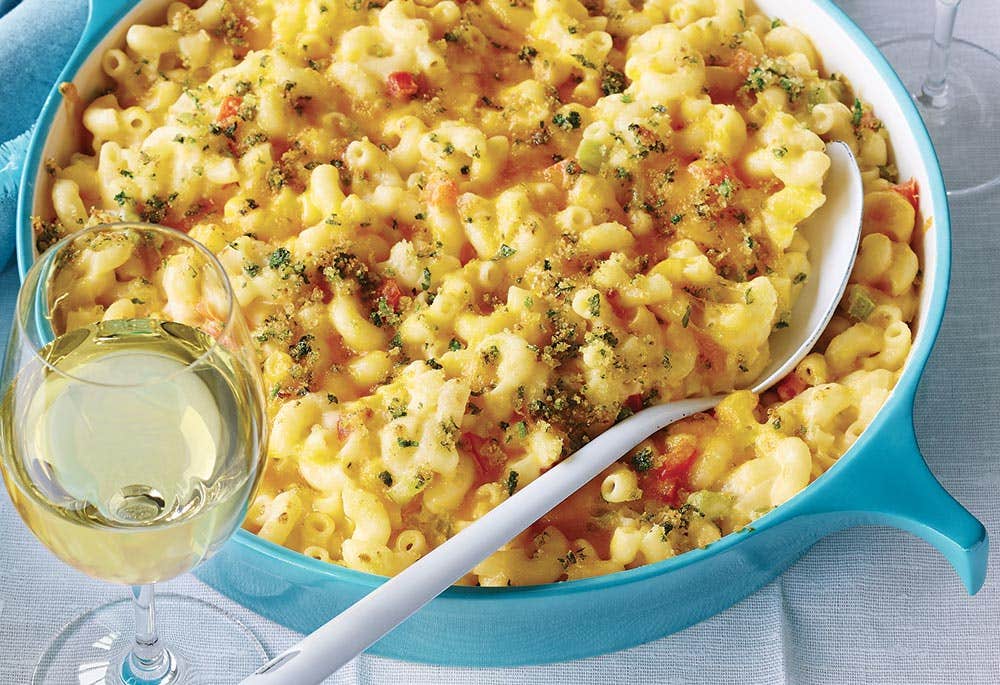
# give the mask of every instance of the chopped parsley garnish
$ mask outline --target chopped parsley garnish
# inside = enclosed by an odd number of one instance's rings
[[[518,251],[505,243],[499,248],[496,259],[504,259],[512,256]]]
[[[420,282],[420,287],[423,291],[427,291],[430,287],[431,281],[431,273],[429,268],[425,267],[422,272],[422,278]]]
[[[381,327],[386,324],[394,325],[397,321],[397,317],[395,312],[389,305],[385,297],[379,297],[375,309],[370,312],[370,318],[374,325]]]
[[[314,338],[314,336],[308,334],[302,336],[297,343],[289,347],[289,355],[296,361],[300,361],[308,356],[312,351],[310,343]]]
[[[803,282],[807,279],[807,275],[803,272],[799,272],[794,276],[793,280],[793,284],[799,284]]]
[[[567,114],[557,113],[552,117],[552,123],[563,130],[572,130],[580,128],[582,122],[579,112],[571,109]]]
[[[856,97],[853,106],[852,123],[854,127],[860,126],[864,114],[862,102]]]
[[[431,368],[437,370],[439,370],[443,368],[441,364],[437,360],[433,358],[425,359],[425,364]]]
[[[604,95],[608,95],[622,93],[628,86],[626,78],[624,74],[606,65],[602,75],[601,84],[601,88]]]
[[[234,121],[227,125],[225,127],[215,123],[210,124],[210,132],[214,135],[221,135],[230,140],[235,141],[235,133],[239,122]]]
[[[683,214],[673,214],[670,219],[671,224],[675,225],[678,224],[683,220],[684,216]]]
[[[770,87],[776,85],[786,91],[790,100],[796,100],[804,90],[804,82],[801,76],[797,75],[793,67],[786,61],[782,59],[764,58],[759,65],[750,70],[744,86],[751,92],[761,92]]]
[[[171,203],[176,199],[177,193],[172,193],[165,199],[155,194],[151,196],[141,205],[137,204],[137,209],[142,220],[151,223],[161,223],[165,218],[170,208]]]
[[[407,448],[415,447],[419,446],[419,441],[415,440],[401,438],[397,438],[397,443],[400,447]]]
[[[588,299],[589,311],[592,317],[596,317],[600,315],[600,293],[596,293],[589,298]]]
[[[717,191],[720,196],[728,199],[732,195],[734,191],[734,187],[730,179],[726,178],[717,186]]]
[[[391,487],[393,483],[393,479],[391,475],[388,471],[383,471],[378,474],[378,477],[386,487]]]
[[[450,341],[448,346],[450,351],[457,351],[463,349],[461,342],[454,338],[453,337]]]
[[[482,358],[486,364],[491,364],[495,363],[499,360],[500,354],[499,348],[495,345],[491,345],[488,349],[482,352]]]
[[[583,67],[589,69],[597,69],[596,65],[588,59],[582,54],[577,53],[573,53],[571,56]]]
[[[278,269],[289,264],[291,256],[289,250],[283,247],[277,249],[269,256],[268,261],[270,268],[274,269]]]
[[[691,306],[692,305],[688,304],[682,317],[681,322],[683,328],[687,328],[689,324],[690,320],[691,312]]]
[[[599,335],[595,336],[613,348],[619,344],[619,341],[612,331],[606,330]]]
[[[519,476],[518,471],[511,471],[508,476],[507,481],[507,486],[508,496],[513,495],[517,487]]]
[[[286,183],[284,173],[280,167],[274,165],[267,174],[266,179],[269,188],[273,191],[277,191],[284,187]]]
[[[568,570],[569,567],[585,559],[586,555],[584,549],[580,549],[568,551],[565,557],[560,557],[557,559],[565,571]]]
[[[631,462],[633,467],[638,473],[643,473],[651,469],[653,465],[653,452],[651,448],[647,447],[632,455]]]
[[[403,417],[407,415],[407,411],[405,406],[400,398],[394,397],[390,401],[388,408],[390,415],[395,419]]]
[[[515,424],[514,427],[519,437],[519,438],[523,439],[527,437],[528,433],[528,428],[526,422],[522,420]]]

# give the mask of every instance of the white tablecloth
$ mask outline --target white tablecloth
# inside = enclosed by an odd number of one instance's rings
[[[922,541],[889,529],[856,529],[826,538],[778,580],[724,613],[678,634],[626,651],[581,661],[540,667],[484,670],[439,668],[363,656],[328,682],[335,683],[740,683],[769,685],[780,683],[1000,683],[1000,553],[994,553],[985,587],[970,599],[946,563]],[[936,476],[986,525],[995,540],[1000,540],[1000,467],[1000,402],[996,388],[1000,385],[1000,190],[953,203],[955,252],[952,290],[945,323],[919,392],[915,414],[920,444]],[[24,528],[4,493],[0,498],[0,684],[26,684],[43,643],[78,611],[123,595],[122,590],[89,579],[56,561]],[[929,28],[932,3],[928,0],[841,0],[840,4],[876,39]],[[248,625],[274,654],[298,639],[294,633],[257,616],[187,576],[165,584],[166,589],[216,602]],[[992,0],[966,0],[961,11],[956,34],[1000,51],[1000,8]],[[5,338],[17,282],[11,265],[0,277],[0,332]],[[981,143],[1000,155],[1000,130]],[[225,649],[227,635],[218,635],[219,649]]]

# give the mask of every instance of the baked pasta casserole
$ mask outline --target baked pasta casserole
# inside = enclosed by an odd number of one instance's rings
[[[38,250],[82,226],[129,220],[165,224],[186,231],[218,255],[253,331],[269,395],[271,430],[267,472],[244,525],[258,536],[322,560],[377,574],[393,575],[484,514],[611,425],[653,403],[726,392],[716,411],[688,417],[649,439],[477,567],[463,582],[484,585],[536,584],[621,571],[707,545],[785,502],[833,464],[867,426],[890,392],[909,352],[921,267],[914,250],[916,187],[897,178],[886,130],[843,78],[827,73],[808,36],[740,0],[209,0],[169,4],[159,23],[130,26],[123,44],[102,55],[108,88],[99,94],[63,89],[73,120],[82,127],[78,152],[49,162],[52,213],[34,218]],[[745,391],[769,361],[770,332],[789,325],[790,308],[811,271],[808,245],[796,228],[824,203],[825,141],[845,140],[861,166],[866,194],[862,243],[847,295],[816,349],[774,390],[758,396]],[[107,319],[162,317],[199,304],[198,276],[180,255],[161,264],[138,264],[129,251],[93,249],[66,327]]]

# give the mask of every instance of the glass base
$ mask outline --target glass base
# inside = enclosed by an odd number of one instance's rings
[[[1000,184],[1000,155],[996,152],[1000,144],[1000,57],[977,45],[956,38],[952,43],[946,92],[940,102],[931,103],[922,95],[921,87],[927,72],[928,55],[932,39],[931,35],[914,35],[889,40],[878,45],[897,72],[914,98],[934,143],[944,175],[949,196],[968,195]]]
[[[267,652],[250,630],[217,607],[196,599],[176,594],[156,594],[157,629],[176,666],[174,676],[162,682],[172,685],[222,685],[238,683],[267,661]],[[122,599],[96,608],[78,617],[65,626],[44,652],[32,678],[32,685],[123,685],[120,668],[133,643],[134,613],[131,599]]]

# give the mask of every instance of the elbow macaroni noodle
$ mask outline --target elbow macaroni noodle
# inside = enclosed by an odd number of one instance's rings
[[[920,260],[914,251],[915,187],[898,184],[885,129],[842,79],[822,72],[820,57],[802,32],[761,15],[745,0],[592,0],[468,0],[388,0],[212,0],[170,4],[162,26],[136,26],[101,60],[110,88],[81,109],[86,138],[70,159],[50,161],[52,214],[34,219],[39,250],[70,231],[98,222],[145,220],[183,229],[218,253],[255,335],[270,399],[269,469],[244,525],[259,536],[317,559],[375,573],[396,574],[612,424],[647,405],[707,393],[730,392],[716,411],[687,418],[651,438],[476,568],[463,582],[490,585],[543,583],[621,571],[711,543],[788,500],[829,467],[865,429],[891,390],[908,355],[920,284]],[[779,387],[758,397],[744,390],[769,361],[768,336],[782,325],[812,266],[798,225],[824,203],[825,140],[845,139],[858,157],[866,187],[863,241],[844,303],[817,347]],[[199,303],[182,258],[164,266],[153,283],[141,277],[128,252],[96,249],[75,295],[69,327],[104,317],[175,316]]]

